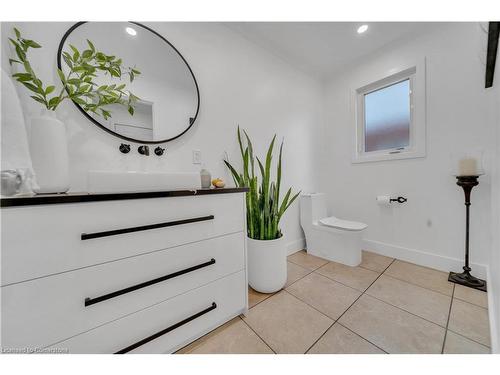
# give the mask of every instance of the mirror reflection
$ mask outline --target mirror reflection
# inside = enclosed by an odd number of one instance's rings
[[[93,123],[122,138],[143,143],[159,143],[174,139],[186,132],[196,119],[199,106],[199,93],[194,75],[182,55],[165,39],[154,31],[141,24],[129,22],[88,22],[75,25],[73,29],[70,29],[61,42],[59,60],[60,67],[65,73],[69,69],[63,52],[73,53],[72,45],[80,52],[88,48],[88,39],[100,51],[119,60],[122,67],[121,77],[114,76],[107,71],[97,70],[93,81],[102,87],[126,84],[122,98],[126,105],[116,104],[105,105],[105,113],[85,111],[80,104],[75,103],[80,109]],[[128,76],[130,71],[136,72],[133,77]]]

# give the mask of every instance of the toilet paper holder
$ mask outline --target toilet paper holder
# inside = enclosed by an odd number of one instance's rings
[[[407,198],[400,196],[396,198],[392,198],[391,197],[390,202],[394,202],[403,203],[407,202]]]

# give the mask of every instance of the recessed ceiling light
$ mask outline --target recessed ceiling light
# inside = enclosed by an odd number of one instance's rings
[[[368,27],[368,25],[364,24],[366,25],[362,25],[357,29],[357,33],[360,34],[361,34],[367,31]]]
[[[125,31],[130,35],[135,36],[137,33],[135,29],[130,27],[126,27]],[[358,31],[359,33],[359,30]]]

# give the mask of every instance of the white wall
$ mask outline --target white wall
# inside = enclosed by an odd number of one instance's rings
[[[322,189],[329,192],[329,213],[342,217],[365,222],[369,225],[365,235],[365,246],[375,251],[444,270],[460,270],[463,263],[465,210],[463,191],[455,184],[456,180],[451,174],[451,156],[452,152],[478,148],[485,150],[486,175],[481,177],[479,186],[473,190],[471,212],[471,250],[474,273],[482,277],[486,276],[484,265],[488,263],[491,243],[491,164],[494,146],[494,127],[486,112],[493,106],[484,85],[485,35],[477,23],[449,24],[429,34],[388,46],[374,55],[364,58],[359,64],[339,73],[327,84],[325,99],[325,146],[324,177],[321,183]],[[358,82],[424,56],[427,60],[427,156],[423,158],[355,164],[351,164],[353,123],[349,109],[349,97],[353,82]],[[408,197],[408,203],[392,208],[382,208],[376,205],[375,196],[387,195]]]
[[[492,232],[493,236],[489,266],[489,277],[488,281],[489,295],[489,307],[492,350],[495,353],[500,353],[500,74],[496,73],[494,85],[490,90],[489,94],[493,103],[492,109],[490,112],[491,120],[495,125],[496,137],[495,135],[496,142],[495,165],[493,170],[491,198],[492,202]]]
[[[184,171],[198,171],[200,167],[192,164],[192,149],[202,150],[204,164],[214,177],[221,176],[232,185],[232,180],[223,165],[222,160],[226,150],[233,162],[239,159],[236,138],[237,123],[249,131],[258,154],[263,154],[274,133],[285,138],[283,182],[285,188],[292,184],[295,189],[310,190],[317,189],[318,171],[315,167],[319,161],[317,153],[322,117],[322,90],[320,84],[222,25],[211,23],[153,23],[148,25],[163,35],[178,48],[193,69],[200,88],[201,102],[199,117],[191,130],[179,139],[167,145],[166,155],[145,157],[138,154],[135,145],[131,153],[124,155],[117,151],[121,141],[99,129],[82,116],[72,103],[65,102],[58,111],[58,116],[67,124],[72,191],[86,191],[86,171],[93,169]],[[32,64],[43,80],[57,82],[55,70],[57,45],[71,23],[20,23],[16,26],[28,37],[38,41],[44,48],[33,52]],[[303,236],[298,219],[298,205],[294,204],[286,215],[282,226],[291,250],[298,250],[302,245]],[[2,67],[7,68],[6,34],[12,35],[12,25],[3,23],[2,28]],[[35,113],[38,108],[23,89],[21,93],[25,110],[29,113]]]

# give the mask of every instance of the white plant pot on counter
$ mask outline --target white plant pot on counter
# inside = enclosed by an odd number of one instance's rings
[[[32,162],[36,180],[38,187],[34,188],[34,193],[65,193],[69,188],[69,161],[67,147],[66,129],[64,123],[57,119],[54,112],[45,110],[38,116],[31,117],[30,142],[30,150]]]
[[[249,285],[255,290],[262,293],[272,293],[278,291],[283,288],[287,280],[287,274],[286,247],[284,241],[284,236],[275,240],[258,240],[247,238],[248,275]]]

